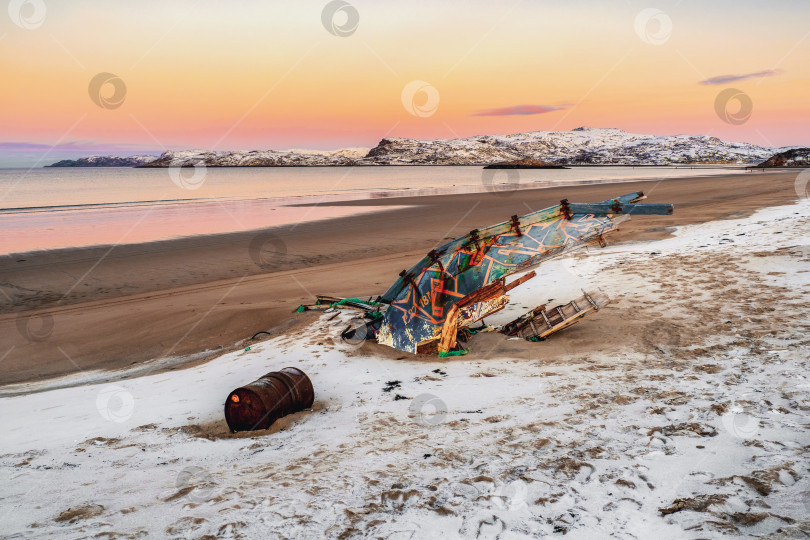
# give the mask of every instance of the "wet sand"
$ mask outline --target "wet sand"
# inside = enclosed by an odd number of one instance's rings
[[[745,216],[757,209],[795,201],[795,170],[685,179],[553,188],[513,192],[365,200],[331,205],[380,206],[401,207],[388,211],[274,229],[190,238],[144,244],[31,253],[0,257],[0,384],[30,381],[95,369],[118,369],[153,359],[210,351],[225,352],[259,331],[299,324],[301,318],[291,314],[298,304],[311,301],[316,294],[347,296],[375,295],[384,292],[402,269],[407,268],[433,247],[470,230],[506,220],[511,214],[523,214],[556,204],[563,197],[575,202],[597,201],[633,191],[645,191],[648,202],[675,203],[673,216],[648,216],[631,219],[607,239],[609,243],[646,241],[668,236],[668,227]]]

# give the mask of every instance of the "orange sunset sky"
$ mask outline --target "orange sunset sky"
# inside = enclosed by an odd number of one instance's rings
[[[444,138],[538,130],[567,130],[583,125],[657,134],[705,134],[767,146],[810,144],[810,1],[721,1],[709,2],[564,1],[440,2],[353,1],[330,18],[339,36],[326,27],[323,0],[207,1],[65,1],[10,2],[8,14],[0,13],[0,94],[3,106],[1,146],[5,156],[32,159],[49,152],[42,165],[73,151],[81,155],[188,148],[229,149],[373,147],[384,136]],[[750,119],[741,125],[724,122],[715,110],[715,97],[728,87],[748,94],[754,107]],[[87,93],[90,80],[100,72],[113,73],[127,85],[123,103],[113,109],[96,105]],[[402,91],[414,79],[431,85],[439,102],[426,116],[411,115],[403,104]],[[420,93],[413,97],[416,107],[431,97]],[[107,97],[116,90],[109,84],[100,91]]]

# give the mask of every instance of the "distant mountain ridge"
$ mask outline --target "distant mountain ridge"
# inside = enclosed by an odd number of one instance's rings
[[[116,156],[93,156],[74,159],[61,160],[46,167],[137,167],[153,161],[158,157],[153,155],[137,155],[124,157]]]
[[[272,167],[295,166],[349,166],[354,165],[368,153],[368,148],[351,148],[332,151],[298,150],[277,151],[273,150],[233,151],[193,151],[165,152],[158,158],[149,163],[143,164],[142,167],[165,167],[191,165],[198,163],[213,167]]]
[[[794,147],[774,148],[762,147],[748,143],[730,142],[704,135],[684,135],[662,136],[629,133],[617,128],[594,128],[582,127],[569,131],[541,131],[504,135],[488,135],[451,139],[422,140],[406,138],[384,138],[373,149],[354,148],[331,151],[300,150],[208,151],[169,151],[156,158],[129,166],[153,167],[191,166],[198,163],[210,167],[348,166],[377,165],[461,165],[482,166],[508,161],[531,159],[562,165],[673,165],[696,164],[755,164]],[[100,157],[82,158],[72,165],[66,160],[51,166],[128,166],[124,165],[103,165],[127,159],[143,158],[148,156],[133,156],[133,158]]]

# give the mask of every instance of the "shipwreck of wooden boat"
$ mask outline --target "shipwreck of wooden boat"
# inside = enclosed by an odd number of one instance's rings
[[[505,308],[509,301],[508,291],[536,276],[531,270],[546,261],[590,244],[606,245],[604,236],[617,230],[619,224],[633,215],[669,215],[674,211],[671,204],[637,204],[646,197],[640,191],[597,203],[573,203],[563,200],[558,205],[521,216],[514,215],[505,222],[482,229],[476,229],[431,251],[410,269],[402,271],[399,277],[383,295],[366,299],[319,296],[316,304],[301,306],[298,310],[352,309],[362,311],[362,324],[352,324],[342,333],[345,340],[373,339],[382,344],[411,353],[438,354],[442,356],[462,354],[473,333],[472,325],[488,316]],[[495,330],[534,341],[542,340],[596,312],[611,300],[601,291],[582,292],[582,296],[564,304],[552,307],[541,305]],[[522,273],[521,277],[507,284],[507,276]]]

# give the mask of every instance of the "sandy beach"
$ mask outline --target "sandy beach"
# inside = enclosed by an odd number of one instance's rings
[[[0,333],[3,337],[3,359],[0,363],[0,382],[5,384],[39,380],[94,369],[117,369],[154,360],[172,367],[238,348],[257,331],[268,330],[275,334],[302,321],[291,313],[299,304],[312,301],[314,295],[360,296],[381,294],[400,272],[441,242],[481,227],[558,203],[562,197],[574,201],[597,201],[633,191],[645,191],[649,202],[671,202],[677,207],[673,216],[654,216],[629,220],[608,242],[630,243],[668,237],[674,226],[741,217],[761,208],[796,200],[793,172],[741,173],[726,176],[476,194],[380,199],[331,204],[395,207],[388,211],[260,231],[197,237],[144,244],[32,253],[0,257]]]
[[[513,291],[510,317],[541,301],[569,298],[581,288],[599,288],[614,299],[596,315],[538,344],[493,333],[477,335],[467,356],[456,358],[412,357],[367,341],[350,347],[337,336],[351,313],[308,314],[273,337],[185,369],[145,375],[138,367],[79,371],[60,379],[4,386],[0,430],[6,434],[0,465],[5,481],[0,496],[5,535],[78,538],[92,536],[246,537],[521,538],[563,534],[567,538],[672,538],[741,537],[802,538],[810,534],[810,469],[808,465],[810,262],[808,199],[786,202],[792,174],[728,178],[747,184],[744,191],[686,181],[656,187],[649,199],[675,202],[677,216],[631,221],[619,234],[623,242],[575,253],[540,266],[538,278]],[[251,295],[287,293],[275,319],[264,313],[263,325],[290,319],[289,306],[306,297],[294,281],[335,292],[372,291],[409,258],[331,264],[344,270],[341,281],[326,280],[321,266],[247,278],[209,316],[238,335],[257,328],[239,309],[255,314],[281,299],[260,300]],[[230,434],[222,417],[222,404],[231,389],[290,364],[300,367],[312,378],[316,397],[311,409],[283,418],[266,431]],[[147,322],[169,333],[188,330],[158,320],[158,309],[182,311],[208,294],[216,300],[240,281],[232,279],[173,291],[61,308],[83,317],[138,316],[125,340],[145,339]],[[84,320],[72,329],[92,337],[105,333]],[[439,222],[454,217],[432,211]],[[414,225],[434,231],[432,222]]]

